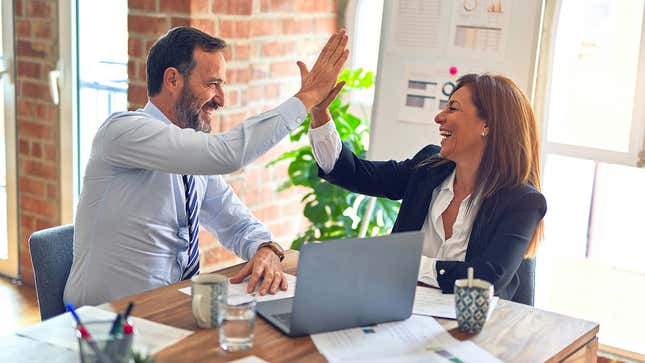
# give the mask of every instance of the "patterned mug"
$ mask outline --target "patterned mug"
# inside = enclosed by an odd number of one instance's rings
[[[470,288],[468,279],[455,280],[454,293],[455,291],[455,301],[456,313],[459,329],[464,332],[471,333],[477,333],[481,331],[486,321],[490,304],[494,291],[493,285],[486,281],[479,279],[473,279]]]

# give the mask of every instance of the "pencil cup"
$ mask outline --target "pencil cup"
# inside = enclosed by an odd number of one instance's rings
[[[202,328],[211,328],[218,327],[218,301],[221,296],[227,296],[228,290],[228,277],[218,274],[205,274],[203,275],[197,275],[191,278],[192,298],[192,310],[198,326]]]
[[[469,333],[477,333],[481,331],[486,321],[490,303],[493,295],[493,285],[486,281],[478,279],[472,279],[470,287],[467,279],[456,280],[454,285],[456,314],[458,325],[460,330]]]
[[[91,343],[81,337],[80,331],[76,331],[79,346],[80,362],[85,363],[129,363],[132,349],[133,335],[124,335],[121,331],[114,335],[109,334],[113,321],[109,321],[87,321],[82,324],[92,337]]]

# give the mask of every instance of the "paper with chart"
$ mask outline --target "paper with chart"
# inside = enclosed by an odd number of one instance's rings
[[[246,292],[248,278],[238,284],[232,284],[229,280],[228,289],[228,302],[231,304],[236,304],[248,301],[249,297],[254,297],[257,302],[269,301],[294,297],[295,293],[296,277],[285,273],[284,276],[288,284],[288,289],[285,291],[278,289],[277,293],[273,295],[267,293],[266,295],[262,296],[257,292],[260,286],[259,282],[254,293],[250,294]],[[180,288],[179,291],[187,295],[191,295],[191,287]]]
[[[451,55],[477,57],[484,54],[488,56],[494,55],[503,59],[508,33],[510,14],[511,0],[464,0],[462,1],[454,1],[451,25],[449,34],[448,51]]]
[[[338,362],[384,362],[388,361],[407,362],[442,362],[451,361],[456,363],[463,362],[501,362],[486,351],[469,341],[459,341],[454,338],[432,317],[412,315],[408,320],[325,333],[310,335],[317,348],[331,363]]]
[[[129,321],[135,326],[134,351],[142,351],[154,354],[184,338],[192,334],[192,331],[161,324],[137,317],[130,317]],[[75,351],[78,351],[78,343],[74,328],[74,321],[70,313],[66,313],[17,331],[17,335],[44,342]],[[82,321],[112,321],[117,317],[115,313],[103,310],[90,306],[84,306],[76,310]]]
[[[409,64],[405,65],[404,83],[401,88],[403,93],[401,98],[398,119],[402,121],[435,125],[434,118],[438,112],[446,106],[450,95],[456,86],[456,82],[459,76],[465,74],[463,67],[454,67],[458,71],[454,75],[450,73],[451,66],[442,66],[426,64]]]
[[[400,0],[394,2],[393,21],[393,29],[390,33],[389,50],[396,52],[402,48],[406,48],[418,50],[420,49],[432,51],[436,51],[440,49],[441,45],[440,37],[441,33],[441,0]]]
[[[415,298],[413,308],[413,314],[430,316],[451,319],[456,319],[455,300],[455,294],[442,294],[440,289],[422,287],[418,286],[416,289]],[[495,295],[490,302],[487,319],[489,319],[496,306],[497,302],[500,299]]]

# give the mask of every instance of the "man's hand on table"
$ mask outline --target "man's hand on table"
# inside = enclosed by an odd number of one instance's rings
[[[275,294],[280,289],[286,291],[288,286],[279,257],[271,248],[263,247],[258,250],[252,259],[248,261],[246,265],[235,275],[230,279],[231,283],[241,283],[247,276],[251,276],[248,282],[247,289],[248,294],[255,291],[256,286],[262,277],[263,280],[259,290],[260,295],[265,295],[266,293]]]

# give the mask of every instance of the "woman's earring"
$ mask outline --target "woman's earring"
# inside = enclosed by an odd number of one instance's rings
[[[485,130],[484,132],[482,129],[481,135],[482,137],[486,136]]]

